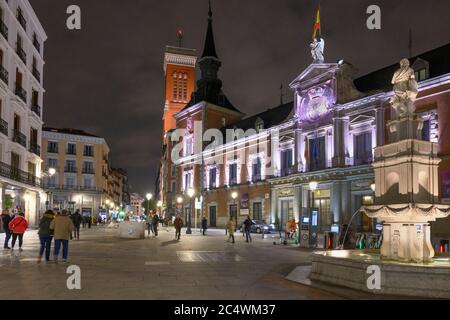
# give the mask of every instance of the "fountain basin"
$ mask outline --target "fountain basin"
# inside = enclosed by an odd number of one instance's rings
[[[310,279],[324,282],[329,284],[347,287],[375,294],[420,297],[429,298],[450,299],[450,258],[446,257],[434,257],[431,262],[425,263],[405,263],[381,259],[380,251],[350,250],[336,250],[330,251],[313,252],[312,256],[312,267],[310,275]],[[367,284],[368,279],[372,276],[373,272],[368,272],[369,266],[377,266],[380,268],[381,284],[380,289],[370,289]]]

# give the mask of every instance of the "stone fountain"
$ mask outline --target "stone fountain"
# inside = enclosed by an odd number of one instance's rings
[[[403,59],[400,64],[400,69],[393,75],[394,96],[389,101],[396,114],[395,119],[387,123],[389,139],[389,144],[375,148],[374,174],[376,187],[374,205],[361,207],[361,211],[368,216],[383,222],[383,242],[379,253],[353,250],[320,252],[313,254],[310,279],[341,285],[375,293],[420,296],[437,298],[450,298],[450,261],[433,258],[435,254],[431,242],[431,231],[430,222],[450,216],[450,206],[439,204],[438,177],[438,166],[441,160],[437,156],[438,147],[436,143],[421,140],[423,121],[415,113],[415,101],[418,93],[417,84],[407,59]],[[381,286],[375,290],[368,288],[367,280],[370,275],[368,268],[376,265],[381,271]]]

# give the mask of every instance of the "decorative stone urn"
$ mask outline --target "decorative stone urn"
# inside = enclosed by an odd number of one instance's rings
[[[429,261],[434,257],[434,252],[431,242],[430,222],[434,221],[439,218],[444,218],[450,215],[450,206],[439,204],[438,175],[438,166],[441,160],[437,155],[438,144],[420,140],[423,126],[423,121],[415,113],[401,114],[397,113],[397,119],[388,122],[389,144],[375,148],[375,160],[373,164],[375,177],[375,198],[374,205],[361,207],[361,211],[371,218],[375,218],[383,222],[383,241],[381,249],[381,258],[399,261],[420,263]],[[413,74],[407,81],[414,86],[415,79]],[[409,103],[414,103],[408,95]],[[391,99],[392,106],[396,109]]]

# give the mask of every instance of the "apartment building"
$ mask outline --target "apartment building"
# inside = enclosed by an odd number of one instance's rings
[[[105,139],[81,130],[65,128],[64,129],[44,128],[42,132],[42,153],[44,170],[48,170],[55,167],[56,171],[54,175],[44,178],[44,188],[48,197],[48,207],[55,209],[68,209],[72,211],[79,209],[84,216],[96,217],[101,214],[107,214],[111,208],[109,203],[114,203],[114,193],[112,188],[108,156],[110,150]]]
[[[45,194],[41,187],[41,152],[40,147],[42,127],[43,99],[44,89],[43,85],[44,45],[47,37],[45,32],[30,4],[27,0],[0,1],[0,169],[1,199],[3,208],[7,207],[16,210],[24,210],[30,225],[34,226],[38,220],[40,212],[45,205]]]

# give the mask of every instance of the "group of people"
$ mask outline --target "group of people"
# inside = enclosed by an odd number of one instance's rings
[[[241,231],[243,235],[246,239],[246,242],[252,242],[251,231],[251,227],[253,223],[253,222],[249,215],[247,215],[247,217],[244,221],[241,227]],[[228,233],[228,237],[227,242],[232,241],[230,242],[235,243],[235,239],[234,234],[236,230],[236,221],[234,217],[230,217],[226,227],[226,232]]]
[[[8,209],[4,209],[2,212],[0,221],[2,229],[3,229],[5,234],[4,249],[7,250],[14,250],[15,245],[18,238],[19,246],[19,251],[22,251],[23,240],[23,236],[28,227],[28,222],[26,221],[24,213],[20,211],[16,216],[11,215]],[[12,237],[11,246],[9,248],[9,242]]]
[[[163,221],[157,213],[153,213],[151,210],[147,218],[147,223],[148,235],[150,238],[151,234],[152,232],[154,236],[154,237],[158,236],[158,224]]]
[[[62,246],[62,258],[65,263],[68,258],[69,241],[74,238],[79,240],[80,236],[80,228],[83,218],[78,210],[73,214],[66,210],[56,213],[51,210],[47,210],[39,221],[39,228],[38,232],[40,243],[38,262],[40,263],[45,255],[45,261],[50,262],[51,248],[52,241],[54,240],[54,244],[53,257],[55,262],[57,262]],[[4,231],[5,235],[4,246],[4,250],[9,250],[13,251],[18,239],[19,251],[22,251],[23,241],[24,234],[28,228],[28,223],[23,212],[20,212],[14,216],[10,214],[9,209],[4,209],[1,214],[0,226]],[[9,245],[11,239],[11,248]]]

